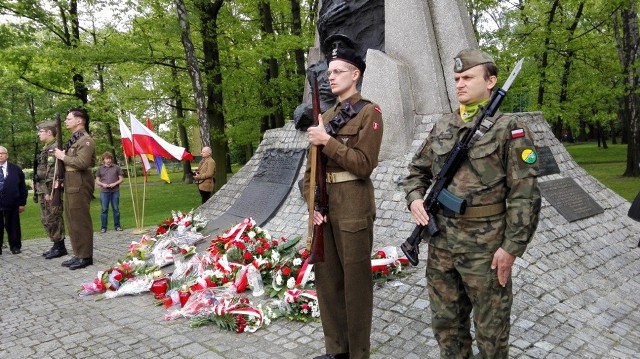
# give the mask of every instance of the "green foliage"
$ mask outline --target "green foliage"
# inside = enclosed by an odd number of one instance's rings
[[[128,120],[130,116],[143,120],[150,116],[161,136],[177,143],[178,131],[175,103],[179,98],[186,110],[184,122],[192,145],[199,145],[198,127],[190,79],[186,71],[186,65],[174,3],[169,0],[145,0],[117,2],[112,0],[79,2],[80,41],[73,40],[69,11],[64,2],[57,3],[61,8],[41,0],[24,1],[1,1],[4,13],[14,15],[0,26],[0,71],[0,142],[15,142],[13,159],[19,158],[26,164],[29,156],[28,143],[34,123],[80,104],[73,81],[74,76],[81,75],[89,92],[87,107],[92,118],[93,135],[100,150],[109,149],[118,144],[118,119]],[[275,113],[283,113],[288,119],[297,105],[304,79],[297,71],[292,51],[307,48],[313,43],[315,16],[309,14],[310,2],[301,2],[302,35],[292,34],[291,2],[283,0],[260,2],[243,0],[224,3],[218,18],[218,43],[222,78],[223,110],[226,122],[225,133],[211,133],[229,141],[229,148],[257,147],[261,137],[261,119]],[[193,39],[199,60],[203,62],[201,25],[196,0],[186,0]],[[259,6],[262,2],[270,5],[274,32],[266,35],[262,30]],[[278,77],[266,80],[266,59],[278,61]],[[34,98],[35,108],[29,111],[30,97],[13,99],[10,94],[38,94]],[[14,133],[26,134],[22,137],[8,140]],[[28,122],[23,120],[29,112],[33,114]],[[19,128],[12,128],[5,124],[20,124]]]

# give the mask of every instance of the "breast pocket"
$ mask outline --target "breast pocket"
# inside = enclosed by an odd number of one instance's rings
[[[449,154],[455,145],[455,141],[440,141],[434,140],[431,146],[432,151],[437,156],[433,162],[432,169],[432,173],[436,174],[440,172]]]
[[[499,148],[498,142],[493,141],[482,143],[476,143],[470,150],[468,155],[471,165],[484,185],[490,185],[499,181],[505,176],[505,170],[498,150]]]
[[[358,140],[358,136],[360,129],[360,127],[356,125],[351,125],[347,124],[342,128],[339,131],[336,138],[344,144],[352,148]]]

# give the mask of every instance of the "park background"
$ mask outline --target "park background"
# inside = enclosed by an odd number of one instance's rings
[[[292,120],[293,110],[303,101],[307,51],[315,42],[316,15],[323,2],[316,0],[176,0],[88,1],[0,0],[0,143],[9,149],[10,160],[31,169],[34,153],[38,148],[34,127],[39,121],[54,118],[74,105],[88,108],[91,118],[90,130],[97,143],[97,156],[106,150],[114,152],[121,165],[125,164],[119,139],[118,120],[150,118],[155,131],[163,138],[198,155],[202,146],[211,146],[218,168],[216,182],[219,187],[252,156],[266,130],[279,128]],[[640,98],[636,87],[640,74],[640,36],[636,0],[550,1],[526,0],[519,1],[467,0],[466,5],[476,39],[482,48],[493,55],[501,69],[510,69],[517,58],[526,58],[525,65],[502,107],[505,112],[542,111],[557,138],[563,141],[581,166],[626,199],[631,201],[640,188]],[[200,205],[190,174],[195,163],[186,162],[169,164],[173,181],[166,185],[152,175],[146,187],[145,225],[153,225],[169,215],[171,209],[189,210]],[[22,225],[40,227],[35,205],[28,204]],[[124,219],[130,217],[129,188],[125,181],[121,204]],[[42,236],[44,232],[31,234],[25,226],[25,238]],[[98,201],[94,201],[92,214],[98,219],[96,208]],[[141,196],[141,180],[134,187]]]

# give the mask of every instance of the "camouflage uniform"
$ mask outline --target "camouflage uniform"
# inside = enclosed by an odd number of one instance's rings
[[[50,202],[45,201],[45,195],[51,195],[53,183],[55,175],[55,165],[56,159],[54,153],[56,146],[54,141],[44,146],[38,158],[37,176],[38,180],[37,185],[37,191],[41,212],[41,221],[50,239],[55,243],[64,239],[64,227],[62,197],[60,200],[60,206],[52,206]]]
[[[321,318],[325,339],[325,346],[328,353],[349,353],[351,358],[369,358],[371,328],[373,305],[373,286],[370,261],[373,242],[373,225],[376,210],[373,185],[369,176],[377,165],[383,130],[382,125],[382,117],[379,107],[374,104],[366,104],[359,113],[338,131],[336,136],[331,138],[322,151],[327,157],[326,170],[328,174],[349,171],[355,179],[337,183],[327,183],[328,203],[327,223],[323,225],[324,243],[324,262],[314,264],[315,275]],[[344,103],[339,103],[323,114],[323,120],[326,125],[336,114]],[[308,201],[311,167],[308,159],[304,180],[304,194]],[[361,94],[357,93],[344,101],[351,101],[352,105],[362,100]]]
[[[441,232],[437,237],[427,238],[429,246],[427,268],[428,289],[432,312],[432,327],[441,349],[441,358],[467,358],[471,356],[470,314],[472,309],[477,342],[483,358],[508,358],[508,343],[510,327],[510,311],[512,303],[511,278],[503,289],[499,284],[496,271],[491,269],[493,255],[499,247],[515,256],[521,256],[532,238],[538,223],[541,199],[536,177],[538,168],[531,132],[521,120],[498,112],[492,119],[496,123],[471,149],[467,160],[463,162],[447,189],[467,201],[467,212],[477,212],[474,216],[456,216],[441,210],[434,218]],[[409,174],[404,185],[407,203],[423,198],[434,177],[440,170],[453,146],[473,125],[475,120],[464,123],[457,111],[437,123],[409,166]],[[494,208],[493,214],[481,214],[485,205]]]

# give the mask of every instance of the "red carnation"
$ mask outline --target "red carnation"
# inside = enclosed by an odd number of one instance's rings
[[[249,252],[248,251],[244,252],[243,258],[247,261],[249,261],[253,259],[253,255]]]
[[[289,266],[284,266],[282,269],[282,274],[286,276],[289,276],[291,273],[291,268],[287,267]]]
[[[257,247],[256,250],[257,253],[260,254],[264,254],[265,248],[261,247]]]
[[[377,253],[378,258],[386,258],[386,253],[384,251],[380,250],[378,250]]]

